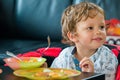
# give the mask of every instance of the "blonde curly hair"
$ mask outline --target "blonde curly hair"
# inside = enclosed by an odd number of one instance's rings
[[[62,35],[63,39],[62,42],[66,44],[74,45],[74,43],[70,41],[68,37],[67,38],[67,34],[68,32],[75,33],[76,31],[76,23],[77,23],[84,20],[84,21],[88,19],[89,18],[93,18],[99,13],[101,13],[104,17],[104,10],[102,8],[95,4],[90,2],[81,2],[78,4],[72,5],[67,7],[63,13],[62,16],[61,21],[62,31]]]

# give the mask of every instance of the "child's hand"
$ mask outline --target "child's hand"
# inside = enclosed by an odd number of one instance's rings
[[[2,73],[2,69],[0,69],[0,73]]]
[[[47,68],[48,66],[46,62],[44,64],[39,67],[43,68]]]
[[[85,57],[80,61],[80,66],[83,72],[94,72],[94,64],[93,63],[89,58]]]

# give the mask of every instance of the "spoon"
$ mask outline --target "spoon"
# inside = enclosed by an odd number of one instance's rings
[[[49,36],[47,37],[48,45],[45,49],[46,50],[50,47],[51,41],[50,42],[50,37]]]
[[[50,38],[49,36],[47,37],[48,45],[42,52],[42,55],[44,55],[44,52],[49,48],[51,43]]]
[[[19,61],[23,61],[21,59],[11,52],[7,51],[6,50],[6,54],[19,60]]]

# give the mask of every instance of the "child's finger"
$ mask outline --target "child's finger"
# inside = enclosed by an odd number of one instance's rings
[[[83,68],[84,67],[85,68],[89,68],[89,66],[90,62],[88,61],[84,61],[86,62],[81,63],[80,67]]]
[[[90,58],[85,57],[80,61],[80,65],[81,65],[85,62],[90,60],[88,59]],[[81,67],[83,66],[81,66],[79,66]]]
[[[47,63],[45,62],[44,64],[39,67],[47,68]]]
[[[2,69],[0,69],[0,73],[2,73]]]
[[[93,62],[88,58],[87,57],[83,58],[80,62],[80,66],[83,72],[94,72],[94,66]]]

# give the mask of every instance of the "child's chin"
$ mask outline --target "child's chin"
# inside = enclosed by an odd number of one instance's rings
[[[103,44],[99,45],[94,45],[94,49],[97,49],[103,45]]]

